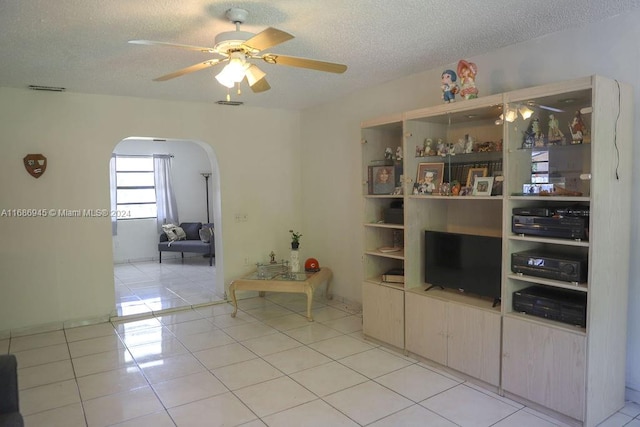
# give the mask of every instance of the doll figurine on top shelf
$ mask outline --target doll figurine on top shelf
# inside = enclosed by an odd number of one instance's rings
[[[565,139],[564,135],[560,129],[558,119],[552,114],[549,115],[548,130],[548,143],[551,145],[565,145]]]
[[[569,124],[572,137],[572,144],[582,144],[584,139],[585,127],[580,111],[576,111],[571,123]]]
[[[457,74],[452,70],[448,69],[442,72],[441,79],[442,85],[441,87],[443,92],[442,97],[445,103],[454,102],[455,100],[455,95],[458,90],[457,84],[455,83],[457,79]]]
[[[477,67],[475,63],[464,61],[466,60],[460,60],[457,67],[458,75],[460,78],[461,87],[460,90],[460,95],[465,99],[473,99],[478,97],[478,90],[475,84],[475,80],[477,72]]]

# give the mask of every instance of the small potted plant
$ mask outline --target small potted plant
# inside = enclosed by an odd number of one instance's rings
[[[294,230],[289,230],[289,231],[291,234],[291,240],[292,238],[291,244],[291,248],[293,249],[297,249],[299,248],[300,240],[301,236],[302,238],[302,234],[297,232],[292,231]]]

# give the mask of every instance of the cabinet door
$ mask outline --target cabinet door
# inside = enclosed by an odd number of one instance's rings
[[[444,301],[410,293],[406,293],[406,350],[446,366],[447,360],[446,327],[446,311],[447,303]]]
[[[585,336],[530,322],[506,317],[504,321],[503,364],[502,383],[504,390],[522,397],[579,420],[584,420],[585,381],[586,364],[585,359]]]
[[[400,289],[395,289],[388,287],[370,283],[363,283],[363,293],[362,297],[363,305],[363,330],[364,334],[371,337],[399,348],[404,348],[404,291]]]
[[[447,317],[448,323],[448,366],[493,385],[499,385],[500,367],[500,314],[468,306],[450,303],[448,309]]]

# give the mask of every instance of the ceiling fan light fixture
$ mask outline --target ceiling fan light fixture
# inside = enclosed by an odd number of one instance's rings
[[[256,66],[252,64],[246,69],[246,75],[249,86],[252,86],[257,82],[265,77],[267,75],[261,69]]]
[[[237,83],[241,82],[244,78],[249,65],[241,52],[233,52],[228,63],[219,74],[216,75],[216,78],[219,83],[228,88],[232,88]]]
[[[526,106],[527,105],[523,105],[519,107],[519,110],[518,110],[523,119],[527,120],[528,119],[533,115],[534,111]]]
[[[231,76],[224,72],[224,68],[223,71],[222,71],[215,76],[216,80],[222,85],[228,88],[232,88],[235,84],[236,83],[232,80]]]

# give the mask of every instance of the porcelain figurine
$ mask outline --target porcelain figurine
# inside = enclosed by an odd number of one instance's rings
[[[571,123],[570,124],[570,128],[572,136],[572,144],[582,144],[584,136],[585,127],[580,111],[576,111]]]
[[[445,103],[455,102],[455,95],[458,90],[456,82],[457,78],[456,73],[452,70],[448,69],[443,72],[441,76],[442,87],[442,98]]]
[[[434,156],[436,153],[432,146],[433,142],[431,138],[427,138],[426,140],[425,138],[424,149],[424,155],[427,156]]]
[[[554,115],[550,113],[549,117],[548,128],[548,143],[553,145],[557,145],[559,144],[564,145],[565,141],[564,135],[560,129],[558,119],[556,119]]]
[[[472,153],[475,143],[473,137],[467,135],[466,137],[466,141],[464,151],[464,153]]]
[[[475,80],[477,72],[477,67],[475,63],[464,61],[466,60],[460,60],[457,67],[458,75],[460,79],[460,95],[465,99],[473,99],[478,97],[478,90],[475,84]]]

